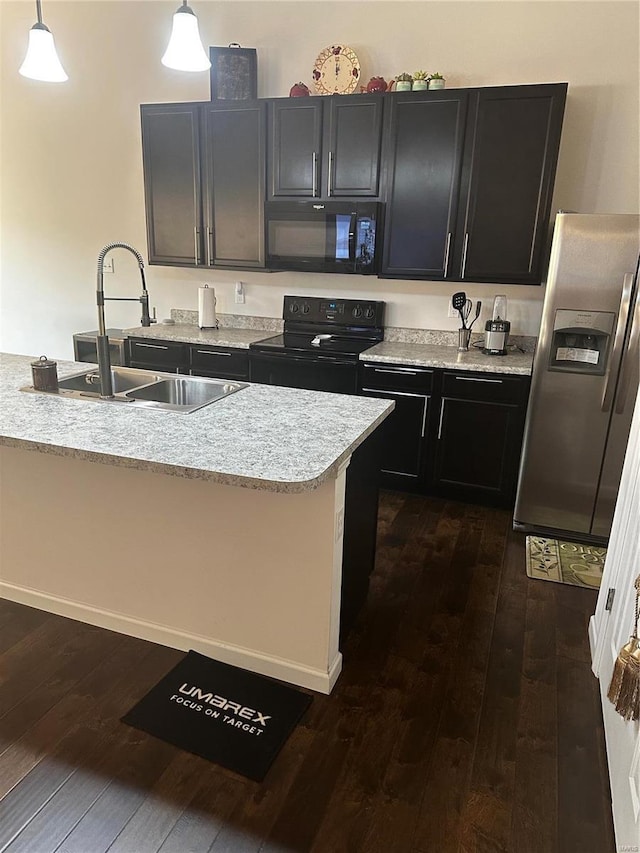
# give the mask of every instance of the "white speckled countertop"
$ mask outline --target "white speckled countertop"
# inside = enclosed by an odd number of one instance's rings
[[[459,353],[456,346],[451,344],[457,339],[457,332],[387,327],[384,341],[360,354],[360,360],[482,372],[531,375],[536,338],[529,337],[511,337],[517,346],[510,343],[507,356],[486,356],[481,349],[473,346],[465,353]],[[221,325],[219,329],[200,329],[197,325],[197,312],[172,309],[171,314],[176,321],[174,325],[157,324],[147,328],[138,327],[125,330],[125,334],[135,337],[144,337],[207,345],[248,348],[250,344],[277,335],[281,331],[282,321],[272,318],[229,315],[220,315]],[[472,343],[481,343],[484,335],[474,333]]]
[[[129,407],[126,403],[92,401],[22,392],[18,388],[31,384],[31,357],[5,354],[0,356],[0,444],[113,465],[143,469],[181,477],[210,480],[224,484],[282,492],[300,492],[314,489],[337,472],[339,466],[390,413],[394,405],[385,400],[253,384],[215,403],[188,414]],[[58,362],[58,377],[88,369],[87,363]]]
[[[124,330],[127,335],[133,337],[141,337],[206,345],[221,346],[248,349],[251,343],[274,336],[278,332],[261,329],[238,328],[200,329],[197,325],[182,323],[170,324],[157,324],[150,327],[138,327]]]
[[[484,355],[481,349],[472,347],[466,352],[458,352],[457,347],[440,344],[406,343],[385,341],[367,350],[359,356],[362,361],[392,363],[449,369],[457,369],[481,372],[500,373],[523,375],[531,375],[533,358],[533,352],[510,351],[504,356],[494,356]]]

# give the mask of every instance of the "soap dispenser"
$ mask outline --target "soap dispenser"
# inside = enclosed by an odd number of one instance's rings
[[[507,311],[507,299],[506,295],[496,295],[494,301],[492,318],[485,323],[485,342],[483,350],[484,354],[491,355],[506,355],[507,351],[506,347],[510,328],[510,322],[506,319]]]

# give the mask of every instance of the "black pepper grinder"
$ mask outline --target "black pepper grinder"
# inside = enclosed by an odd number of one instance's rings
[[[58,392],[57,363],[43,355],[38,360],[31,363],[33,386],[35,390],[50,392]]]

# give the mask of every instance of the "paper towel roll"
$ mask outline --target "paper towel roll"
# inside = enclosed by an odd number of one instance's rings
[[[217,328],[218,324],[216,314],[216,303],[215,290],[207,285],[199,287],[198,298],[198,323],[200,328]]]

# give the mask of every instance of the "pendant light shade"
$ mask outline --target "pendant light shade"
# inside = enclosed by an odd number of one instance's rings
[[[176,12],[173,17],[173,27],[168,46],[161,61],[166,67],[178,70],[195,72],[204,71],[210,68],[211,64],[206,54],[201,41],[197,18],[185,0],[183,0],[183,4]]]
[[[42,23],[41,8],[40,0],[36,0],[38,22],[30,30],[26,56],[19,70],[22,76],[45,82],[67,82],[68,77],[57,55],[53,36],[47,26]]]

